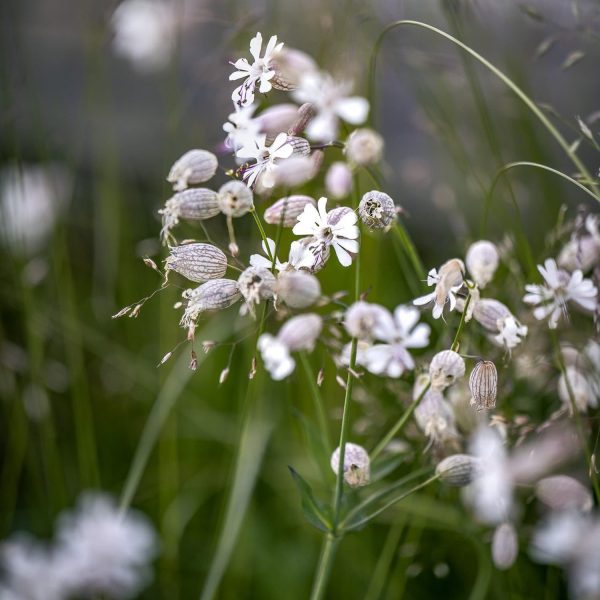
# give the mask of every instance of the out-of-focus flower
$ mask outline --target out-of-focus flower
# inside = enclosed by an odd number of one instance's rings
[[[466,255],[466,265],[468,270],[475,282],[480,288],[484,288],[492,279],[495,273],[499,263],[499,255],[497,247],[491,242],[485,240],[481,240],[471,244]]]
[[[326,174],[325,179],[325,184],[329,195],[334,198],[337,199],[343,198],[349,195],[352,189],[352,173],[349,166],[345,163],[340,161],[336,161],[331,165]]]
[[[311,236],[328,247],[332,245],[341,265],[347,267],[352,263],[352,255],[357,253],[359,249],[359,244],[357,240],[360,231],[356,225],[357,216],[350,208],[341,207],[328,212],[326,208],[327,204],[327,198],[323,197],[318,200],[318,210],[310,204],[306,205],[303,212],[298,218],[298,222],[293,229],[293,234]]]
[[[588,407],[596,407],[598,404],[598,392],[595,388],[593,380],[588,377],[576,367],[569,365],[561,375],[558,381],[558,394],[563,404],[569,411],[572,414],[574,403],[576,409],[581,412],[587,412]]]
[[[308,124],[306,131],[307,136],[314,141],[327,142],[335,139],[338,131],[338,120],[341,119],[353,125],[357,125],[364,122],[368,114],[369,104],[365,98],[349,95],[353,86],[347,82],[336,82],[329,74],[316,72],[308,72],[302,78],[298,87],[292,94],[295,100],[302,103],[311,103],[316,111],[316,115]]]
[[[46,243],[54,225],[66,204],[71,191],[71,179],[67,171],[58,165],[40,166],[24,166],[20,169],[14,164],[0,170],[0,240],[17,254],[33,255],[42,249]]]
[[[429,371],[432,388],[436,390],[443,390],[452,385],[465,374],[465,363],[463,358],[457,353],[451,350],[445,350],[435,354],[430,364]]]
[[[243,141],[241,148],[235,153],[239,158],[248,159],[253,159],[256,161],[243,170],[243,178],[249,187],[253,187],[259,176],[261,179],[261,184],[265,187],[272,187],[275,183],[273,176],[273,170],[278,160],[289,158],[293,152],[293,147],[287,142],[288,138],[287,134],[281,132],[275,139],[272,144],[266,145],[267,138],[266,134],[261,134],[254,136],[246,136]]]
[[[591,511],[593,504],[593,498],[590,490],[577,480],[571,477],[564,475],[556,475],[541,479],[535,486],[535,494],[538,499],[553,510],[570,510]]]
[[[288,271],[281,272],[277,279],[275,290],[276,298],[282,301],[288,306],[292,308],[302,309],[312,305],[321,297],[321,287],[318,279],[312,274],[302,271]]]
[[[175,191],[181,191],[187,188],[189,184],[197,184],[205,182],[211,179],[214,175],[218,167],[218,161],[215,155],[208,151],[200,149],[194,149],[187,152],[177,160],[171,168],[168,176],[166,180],[172,184]]]
[[[535,306],[533,313],[536,319],[541,320],[548,318],[548,325],[552,330],[557,327],[561,314],[568,315],[567,308],[567,302],[571,301],[589,311],[595,311],[597,304],[597,289],[590,279],[584,279],[582,271],[576,270],[571,274],[557,267],[556,262],[552,259],[546,259],[544,266],[538,265],[538,269],[545,281],[544,285],[529,284],[524,287],[528,293],[523,298],[524,302]]]
[[[369,128],[359,128],[352,132],[347,141],[345,150],[349,161],[352,163],[363,166],[377,163],[381,158],[383,154],[384,144],[383,138],[375,131]]]
[[[302,350],[312,351],[322,328],[322,319],[318,315],[310,313],[293,317],[282,326],[277,336],[269,334],[262,334],[258,341],[258,348],[261,353],[265,367],[274,380],[282,380],[292,373],[295,368],[295,362],[290,352]]]
[[[167,66],[174,50],[177,19],[173,4],[158,0],[124,0],[117,8],[112,17],[112,26],[114,33],[113,45],[116,52],[128,60],[138,69],[142,72],[149,72],[158,70]]]
[[[400,377],[405,371],[414,369],[415,365],[414,361],[407,348],[425,348],[429,343],[430,326],[423,323],[417,324],[420,316],[418,309],[408,306],[401,305],[395,309],[393,319],[389,319],[389,327],[375,329],[376,338],[388,343],[383,344],[375,344],[366,351],[362,363],[369,372],[379,375],[384,375],[395,378]]]
[[[235,151],[241,148],[247,137],[251,138],[255,137],[262,132],[260,124],[257,120],[252,118],[257,108],[257,104],[252,104],[242,107],[235,105],[235,111],[228,116],[228,121],[223,124],[223,129],[227,134],[224,144]]]
[[[275,260],[275,269],[280,272],[285,270],[289,267],[287,262],[283,263],[275,256],[276,246],[275,241],[270,238],[266,238],[266,245],[264,240],[261,245],[266,256],[256,254],[250,255],[250,264],[252,267],[261,268],[269,270],[273,269],[273,257]],[[272,259],[268,258],[269,253]]]
[[[303,76],[307,73],[317,71],[318,67],[314,60],[307,54],[297,49],[286,46],[275,53],[271,61],[271,66],[275,71],[275,75],[271,81],[275,89],[287,91],[295,89]]]
[[[597,215],[587,215],[579,232],[574,233],[571,239],[561,251],[558,257],[557,262],[560,267],[569,271],[574,271],[579,269],[584,273],[588,271],[600,261],[600,233],[599,224],[600,220]]]
[[[374,340],[385,334],[385,330],[394,329],[394,323],[390,312],[384,307],[378,304],[361,301],[357,301],[348,308],[344,316],[344,325],[346,330],[351,337],[355,337],[360,340]]]
[[[567,572],[571,597],[577,600],[584,600],[596,598],[600,595],[600,520],[597,515],[584,514],[576,511],[565,511],[551,514],[549,518],[538,528],[534,535],[530,549],[530,553],[534,560],[547,564],[556,564],[564,567]]]
[[[430,270],[428,274],[427,281],[427,286],[435,286],[435,290],[431,293],[413,300],[413,304],[419,306],[434,302],[433,313],[434,320],[442,316],[444,305],[449,302],[451,312],[457,306],[456,294],[462,286],[465,270],[464,263],[459,259],[451,259],[441,266],[439,272],[435,269]]]
[[[441,445],[454,441],[458,438],[453,412],[451,407],[444,398],[442,392],[429,388],[415,409],[414,416],[418,426],[429,439],[430,444]],[[413,392],[413,396],[417,395],[418,386],[416,383]]]
[[[501,524],[495,529],[492,542],[492,558],[495,566],[501,570],[505,570],[511,567],[514,563],[518,554],[518,541],[516,532],[512,523],[507,522]]]
[[[361,446],[347,441],[344,447],[344,463],[343,470],[345,482],[351,487],[361,487],[367,485],[370,481],[370,460],[367,451]],[[340,462],[340,448],[338,447],[333,453],[330,460],[330,465],[334,473],[338,473]]]
[[[229,80],[236,80],[245,79],[245,81],[232,92],[232,101],[241,106],[250,106],[254,101],[254,89],[258,84],[260,93],[268,93],[272,88],[271,79],[275,76],[275,71],[270,64],[273,56],[283,48],[283,43],[277,43],[277,36],[271,36],[261,58],[262,42],[262,36],[259,31],[250,42],[250,52],[254,60],[252,64],[245,58],[238,59],[233,65],[236,70],[230,75]]]

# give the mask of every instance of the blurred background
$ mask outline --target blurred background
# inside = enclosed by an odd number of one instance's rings
[[[355,80],[357,93],[366,96],[370,51],[385,24],[401,18],[419,19],[454,34],[508,73],[541,107],[566,136],[594,175],[600,165],[579,131],[577,115],[598,131],[598,65],[600,61],[600,5],[592,0],[534,0],[530,2],[479,0],[306,0],[302,2],[245,0],[179,0],[161,5],[159,19],[136,17],[117,34],[118,2],[9,0],[1,4],[0,265],[0,424],[0,537],[22,530],[50,537],[55,517],[87,489],[103,489],[119,498],[146,420],[157,397],[172,406],[132,503],[155,523],[163,544],[153,580],[143,598],[193,598],[199,594],[217,543],[239,438],[253,348],[247,342],[230,345],[248,326],[224,313],[202,323],[197,339],[229,341],[201,357],[198,372],[188,370],[189,354],[184,347],[160,369],[156,363],[184,337],[173,307],[179,291],[173,286],[147,304],[137,319],[111,320],[111,314],[160,287],[160,279],[140,261],[144,255],[160,260],[158,209],[172,193],[164,178],[174,160],[191,147],[221,152],[223,125],[231,111],[230,61],[247,54],[248,41],[259,30],[313,56],[324,70]],[[485,194],[500,166],[513,160],[537,161],[572,174],[572,166],[528,110],[499,81],[445,41],[424,30],[404,28],[388,36],[379,54],[372,122],[385,138],[384,188],[404,210],[408,229],[427,268],[464,251],[467,243],[479,237]],[[303,415],[311,404],[306,382],[299,374],[284,384],[261,381],[263,435],[258,440],[259,474],[218,598],[307,598],[322,536],[304,521],[287,465],[318,481],[318,473],[307,454]],[[461,509],[451,494],[440,519],[439,504],[417,503],[343,542],[329,592],[331,598],[467,598],[476,580],[481,547],[461,534]],[[573,215],[581,197],[557,179],[533,170],[510,175],[511,186],[499,186],[487,234],[499,242],[512,225],[512,197],[519,205],[536,259],[542,258],[563,204]],[[391,307],[416,295],[404,279],[394,242],[366,238],[364,263],[374,299]],[[531,597],[526,590],[549,586],[551,598],[564,594],[558,570],[535,567],[526,561],[508,578],[495,575],[489,597]],[[367,437],[383,426],[377,403],[356,409],[354,435]],[[339,418],[342,396],[330,366],[323,389],[332,418]],[[258,239],[250,218],[236,223],[243,256],[258,250]],[[369,582],[384,549],[390,553],[390,579],[384,590],[372,590]],[[351,275],[329,267],[321,279],[325,292],[351,288]],[[378,390],[380,402],[389,407],[408,386]],[[208,223],[214,239],[226,240],[224,220]],[[231,358],[229,379],[218,386],[219,375]],[[282,92],[272,92],[265,105],[286,100]],[[324,360],[314,356],[315,373]]]

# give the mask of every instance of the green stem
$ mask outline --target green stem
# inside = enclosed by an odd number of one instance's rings
[[[370,454],[370,459],[373,463],[375,460],[387,446],[394,437],[402,430],[406,423],[413,413],[416,408],[431,386],[431,382],[428,382],[427,384],[416,398],[412,402],[399,419],[377,445]]]
[[[327,453],[332,452],[331,441],[323,399],[315,378],[309,359],[305,351],[301,351],[299,355],[308,383],[315,406],[315,410],[323,443],[325,444]]]
[[[329,533],[324,538],[321,551],[317,570],[310,598],[312,600],[321,600],[324,596],[332,567],[336,550],[339,543],[340,539]]]
[[[431,25],[419,21],[409,20],[401,20],[392,23],[385,28],[379,36],[373,50],[369,75],[370,98],[374,99],[376,63],[380,47],[387,33],[403,25],[419,27],[430,31],[452,42],[477,60],[497,77],[525,104],[544,126],[561,147],[575,166],[584,177],[586,181],[590,181],[590,186],[595,193],[599,194],[599,189],[587,169],[562,135],[524,91],[513,82],[507,75],[486,59],[467,45],[451,35]]]
[[[460,344],[460,337],[466,321],[466,316],[472,297],[470,292],[465,302],[464,309],[463,309],[459,325],[453,342],[451,348],[452,351],[457,352],[459,348]]]
[[[398,219],[397,219],[393,229],[402,245],[412,264],[415,274],[420,282],[426,275],[425,269],[418,255],[410,237],[403,223]]]
[[[252,215],[259,230],[262,239],[264,243],[267,256],[271,262],[275,265],[275,258],[272,254],[269,245],[267,241],[267,236],[260,218],[257,213],[255,208],[253,207],[250,211]]]

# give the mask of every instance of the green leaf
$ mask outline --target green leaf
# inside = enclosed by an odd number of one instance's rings
[[[307,519],[313,526],[322,531],[329,532],[332,530],[332,524],[329,516],[327,507],[321,502],[315,498],[314,494],[310,486],[300,475],[297,471],[290,466],[288,468],[300,493],[301,499],[301,504],[305,515]]]

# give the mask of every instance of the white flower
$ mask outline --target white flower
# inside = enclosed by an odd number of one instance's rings
[[[258,341],[258,348],[261,353],[265,367],[273,379],[278,381],[284,379],[295,370],[295,360],[291,357],[289,349],[286,345],[277,338],[269,334],[262,334]]]
[[[223,130],[228,134],[225,141],[226,145],[236,151],[241,148],[245,140],[249,137],[255,137],[262,131],[259,122],[252,117],[257,107],[256,103],[243,107],[236,106],[236,111],[228,115],[228,121],[223,126]]]
[[[243,83],[233,91],[232,98],[235,103],[241,106],[248,106],[254,102],[254,91],[257,84],[259,84],[259,92],[266,93],[273,89],[270,80],[274,77],[275,71],[270,68],[269,64],[275,54],[282,49],[283,43],[277,43],[277,36],[271,36],[265,50],[264,56],[260,56],[262,48],[262,36],[260,32],[250,41],[250,52],[255,61],[251,65],[246,58],[238,59],[233,65],[237,70],[232,73],[229,77],[230,80],[246,79]]]
[[[527,334],[528,330],[527,326],[522,326],[512,314],[511,316],[498,320],[498,327],[500,331],[497,335],[493,336],[493,338],[498,344],[502,345],[508,349],[511,349],[517,346]]]
[[[257,268],[264,268],[268,270],[271,270],[273,266],[273,261],[268,257],[269,255],[275,259],[275,269],[279,272],[286,270],[288,266],[288,262],[282,263],[275,255],[276,245],[274,240],[267,238],[267,244],[263,241],[261,245],[264,253],[268,256],[264,256],[259,254],[254,254],[250,256],[250,265]]]
[[[326,212],[327,198],[321,197],[318,201],[318,210],[310,204],[306,205],[302,214],[298,216],[298,222],[293,229],[293,234],[311,236],[326,247],[333,246],[339,261],[341,265],[347,267],[352,263],[352,254],[356,254],[360,248],[357,239],[359,235],[359,230],[357,226],[357,216],[353,211],[345,207],[339,208]]]
[[[399,306],[395,309],[393,319],[390,319],[390,326],[384,328],[380,327],[375,328],[376,337],[389,343],[383,344],[377,344],[366,350],[363,360],[366,368],[372,373],[396,378],[401,376],[405,370],[414,370],[415,363],[407,348],[422,348],[427,346],[429,342],[430,327],[422,323],[417,325],[420,314],[417,308],[406,306]]]
[[[143,72],[154,71],[165,67],[168,63],[175,46],[175,32],[177,24],[176,16],[173,5],[159,0],[125,0],[116,9],[112,18],[112,25],[115,35],[113,43],[116,52],[131,61],[134,66]]]
[[[552,259],[546,259],[544,266],[538,265],[538,269],[544,279],[545,283],[541,285],[528,284],[524,287],[528,293],[523,298],[524,302],[537,306],[533,312],[535,319],[542,320],[548,317],[548,325],[550,329],[555,329],[562,314],[568,317],[567,302],[571,300],[586,310],[594,311],[597,304],[597,289],[590,279],[584,279],[582,270],[576,270],[571,274],[557,267],[556,262]]]
[[[236,153],[237,157],[245,159],[254,159],[255,163],[244,169],[243,178],[249,187],[253,187],[259,176],[264,187],[273,187],[275,182],[273,171],[277,160],[289,158],[293,152],[293,147],[287,141],[288,137],[286,133],[279,133],[270,146],[266,146],[266,134],[250,135],[243,136],[242,146]]]
[[[445,304],[449,302],[451,312],[455,308],[457,303],[456,294],[462,286],[465,268],[463,262],[459,259],[451,259],[441,266],[439,272],[435,269],[430,270],[428,274],[427,281],[428,286],[435,286],[435,290],[431,293],[413,300],[413,304],[418,306],[427,304],[433,301],[434,305],[432,315],[434,319],[438,319],[442,315]]]
[[[337,135],[339,118],[353,125],[357,125],[363,123],[367,117],[370,105],[366,99],[356,96],[349,96],[352,86],[347,82],[337,82],[328,74],[316,72],[309,72],[302,77],[298,89],[293,92],[294,99],[300,103],[311,103],[317,112],[316,116],[309,122],[306,131],[308,137],[314,141],[326,142],[334,140]]]

